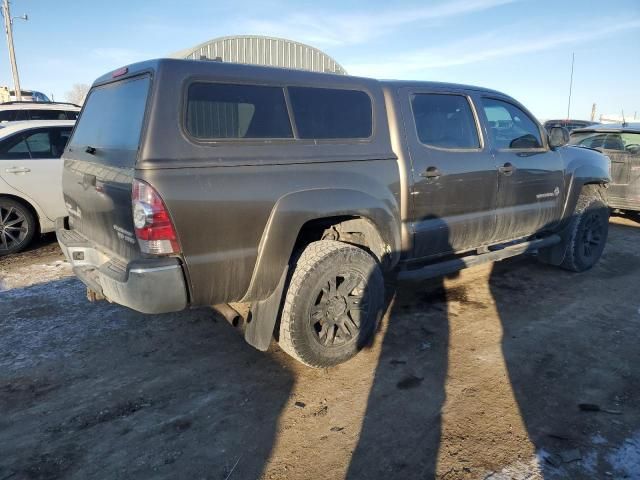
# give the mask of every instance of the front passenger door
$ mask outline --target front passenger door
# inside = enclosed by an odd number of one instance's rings
[[[565,195],[564,164],[560,153],[549,148],[541,127],[530,115],[517,105],[506,99],[483,97],[481,102],[488,128],[492,154],[498,174],[498,185],[496,205],[496,241],[507,241],[527,236],[553,227],[561,218]]]

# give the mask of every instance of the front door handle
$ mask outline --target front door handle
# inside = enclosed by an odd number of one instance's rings
[[[421,173],[421,177],[422,176],[428,179],[435,179],[440,178],[441,174],[437,167],[431,166]]]
[[[29,173],[31,170],[29,168],[23,167],[12,167],[5,169],[6,174],[7,173],[12,173],[16,174],[23,173]]]
[[[515,167],[510,162],[506,162],[503,166],[499,167],[499,172],[505,175],[505,176],[509,176],[512,175],[515,170]]]

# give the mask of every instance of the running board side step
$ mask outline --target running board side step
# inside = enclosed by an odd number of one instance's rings
[[[561,237],[558,235],[550,235],[548,237],[537,239],[508,246],[500,249],[477,255],[471,255],[430,265],[420,268],[412,270],[404,270],[399,272],[398,277],[398,281],[420,281],[426,279],[438,277],[454,273],[463,269],[479,265],[485,263],[498,261],[515,256],[535,251],[541,248],[551,246],[561,242]]]

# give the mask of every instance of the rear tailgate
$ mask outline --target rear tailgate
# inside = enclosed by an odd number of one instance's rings
[[[136,163],[151,80],[150,75],[146,74],[91,88],[77,125],[64,155],[63,189],[64,199],[69,215],[71,228],[80,233],[98,247],[123,259],[131,260],[140,256],[140,252],[134,231],[131,196],[133,176]]]

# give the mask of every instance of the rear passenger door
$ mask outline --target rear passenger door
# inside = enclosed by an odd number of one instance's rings
[[[407,139],[412,165],[412,181],[411,190],[412,212],[411,217],[415,233],[414,256],[420,258],[473,249],[492,242],[495,228],[495,196],[497,185],[497,173],[492,156],[482,137],[476,112],[470,97],[465,92],[410,89],[402,97]]]
[[[498,190],[496,206],[497,223],[496,228],[496,240],[506,241],[530,235],[551,228],[560,218],[565,197],[564,164],[560,153],[549,148],[541,127],[530,115],[517,105],[506,99],[486,97],[482,97],[480,101],[481,109],[487,124],[491,149],[498,175]]]
[[[32,129],[15,135],[0,144],[0,175],[10,186],[34,200],[49,219],[54,221],[58,216],[67,216],[62,194],[62,162],[60,158],[70,135],[72,126]]]

